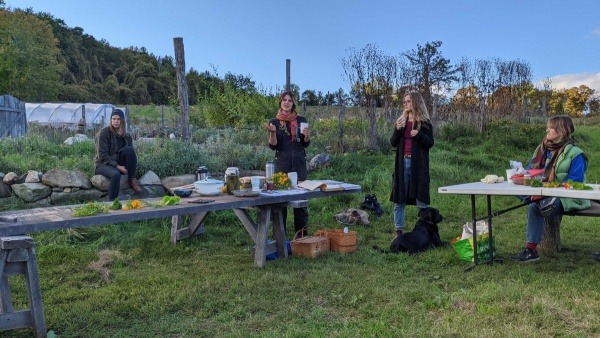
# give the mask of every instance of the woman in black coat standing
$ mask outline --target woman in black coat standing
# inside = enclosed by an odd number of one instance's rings
[[[430,203],[430,197],[429,150],[434,144],[433,129],[424,100],[420,93],[416,91],[411,91],[404,95],[403,102],[404,111],[394,124],[395,127],[390,141],[392,146],[396,149],[392,189],[390,199],[394,204],[394,225],[397,237],[401,235],[405,225],[405,205],[415,205],[420,209],[428,207]]]
[[[275,158],[275,172],[281,172],[285,173],[296,172],[298,177],[298,181],[303,181],[307,179],[307,174],[306,155],[305,148],[309,146],[310,142],[310,129],[307,127],[301,128],[302,124],[307,122],[306,118],[297,114],[293,93],[285,91],[279,96],[279,109],[275,118],[271,119],[266,126],[268,133],[268,144],[271,149],[276,151]],[[308,208],[304,207],[302,208],[294,208],[294,229],[298,238],[307,235],[308,225]],[[283,213],[284,227],[286,223],[287,213],[287,209],[283,208]]]

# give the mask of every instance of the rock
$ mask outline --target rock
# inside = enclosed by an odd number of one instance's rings
[[[108,187],[110,182],[107,178],[102,175],[95,175],[91,177],[90,181],[93,187],[100,190],[105,192],[108,191]]]
[[[15,195],[27,202],[34,202],[42,199],[49,196],[52,192],[52,188],[42,183],[22,183],[20,184],[14,184],[11,186]]]
[[[102,175],[94,175],[90,180],[91,185],[97,189],[101,190],[102,191],[107,192],[110,184],[110,180],[104,176]],[[121,190],[129,188],[128,176],[126,175],[121,175],[120,181],[120,185],[119,189]]]
[[[3,181],[5,183],[9,185],[14,184],[14,182],[18,177],[14,172],[10,172],[4,176]]]
[[[27,179],[27,174],[25,174],[27,173],[23,174],[18,177],[14,180],[14,184],[18,184],[25,183],[26,177]]]
[[[4,198],[12,196],[11,195],[11,186],[3,182],[0,182],[0,198]]]
[[[46,207],[51,206],[50,197],[47,197],[29,204],[33,207]]]
[[[63,144],[67,145],[71,145],[75,143],[89,141],[87,142],[91,142],[94,141],[86,136],[88,135],[82,134],[76,134],[75,136],[67,138],[63,143]]]
[[[149,171],[141,177],[138,181],[140,185],[160,185],[161,181],[159,177],[153,172]]]
[[[183,175],[175,176],[170,176],[163,179],[161,181],[162,186],[168,190],[173,188],[192,184],[196,181],[196,178],[195,174],[187,174]]]
[[[328,154],[318,154],[311,159],[309,165],[309,170],[315,170],[319,168],[328,166],[332,164],[332,159],[330,155]]]
[[[80,171],[68,171],[64,170],[52,169],[44,174],[42,177],[42,183],[54,187],[78,187],[86,189],[91,189],[92,185],[88,176]]]
[[[103,192],[97,189],[80,189],[80,190],[69,192],[55,192],[51,194],[50,199],[50,204],[58,204],[69,201],[78,202],[83,202],[97,200],[103,195]]]
[[[41,173],[37,171],[31,170],[29,170],[25,179],[25,183],[39,183],[40,181]]]

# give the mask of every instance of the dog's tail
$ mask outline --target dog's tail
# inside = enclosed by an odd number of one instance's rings
[[[392,252],[391,251],[383,249],[376,245],[373,245],[372,248],[376,251],[380,253],[388,254]]]

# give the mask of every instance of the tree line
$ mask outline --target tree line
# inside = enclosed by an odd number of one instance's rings
[[[484,125],[486,119],[494,119],[517,115],[524,118],[533,112],[543,111],[549,115],[564,114],[579,116],[585,113],[598,114],[600,110],[600,101],[594,91],[585,85],[562,90],[552,90],[549,80],[540,88],[533,84],[531,67],[526,61],[497,59],[471,60],[464,58],[454,64],[441,53],[442,41],[434,41],[394,55],[383,51],[373,44],[346,50],[347,55],[340,60],[350,92],[346,93],[341,88],[324,93],[308,89],[301,92],[297,84],[290,87],[305,105],[337,105],[379,107],[391,118],[394,110],[401,106],[401,96],[406,90],[415,89],[422,93],[434,119],[456,120],[465,119]],[[46,13],[35,13],[30,9],[5,9],[4,0],[0,1],[0,94],[9,94],[27,102],[108,102],[121,105],[177,105],[176,65],[173,56],[155,56],[142,47],[115,48],[103,39],[99,41],[79,27],[69,28],[64,21]],[[232,116],[242,105],[246,109],[256,109],[248,117],[259,116],[274,102],[277,93],[257,87],[251,76],[228,73],[221,77],[215,68],[210,71],[200,71],[191,68],[186,75],[190,105],[201,105],[206,116],[205,121],[220,124],[242,121],[239,116]],[[252,103],[245,105],[237,100],[227,103],[238,94]]]
[[[151,104],[164,105],[177,104],[177,89],[175,59],[170,56],[157,56],[150,53],[143,47],[116,48],[103,39],[99,41],[79,27],[69,28],[63,20],[54,17],[49,13],[35,13],[30,9],[3,9],[3,2],[0,2],[0,60],[0,92],[12,95],[23,101],[34,102],[109,102],[122,105],[130,104],[143,105]],[[191,68],[185,76],[188,84],[190,104],[195,105],[204,97],[210,96],[214,91],[221,91],[227,86],[248,93],[258,93],[255,83],[249,76],[227,73],[221,77],[216,70],[208,71],[200,71]]]

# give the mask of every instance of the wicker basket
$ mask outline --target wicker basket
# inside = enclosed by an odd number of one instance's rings
[[[305,257],[310,258],[314,258],[324,254],[330,251],[330,242],[329,237],[323,234],[315,234],[315,236],[308,236],[300,238],[296,238],[300,231],[295,234],[294,238],[291,242],[291,249],[292,255]]]
[[[344,233],[342,229],[326,229],[324,230],[318,230],[314,235],[326,235],[330,239],[331,245],[331,250],[336,252],[345,253],[355,252],[357,248],[357,240],[356,231],[351,230],[347,233]]]

